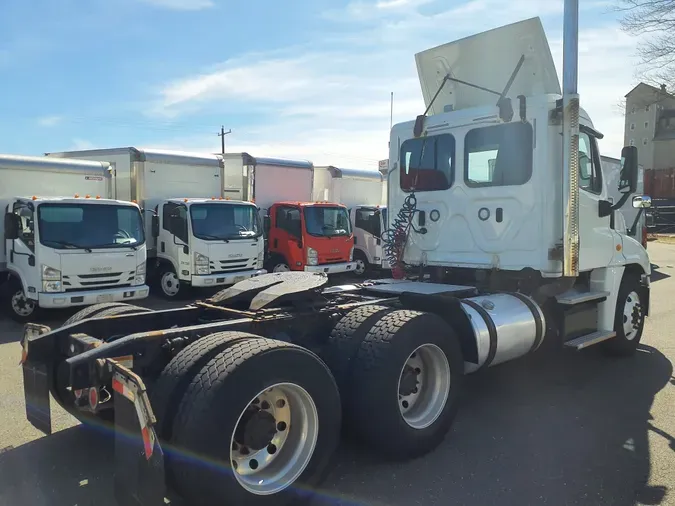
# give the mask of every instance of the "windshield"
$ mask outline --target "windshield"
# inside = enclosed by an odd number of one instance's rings
[[[313,206],[304,208],[304,216],[307,233],[314,236],[323,236],[327,237],[338,236],[346,236],[351,235],[351,227],[348,214],[346,208],[340,207]]]
[[[50,203],[39,205],[38,210],[38,219],[40,239],[41,244],[55,249],[135,247],[145,242],[144,229],[141,215],[139,209],[134,206],[113,205],[89,203],[73,204]]]
[[[193,233],[195,237],[205,240],[226,240],[252,238],[260,235],[261,229],[257,208],[252,205],[243,205],[219,203],[211,204],[195,204],[190,207],[190,211]]]

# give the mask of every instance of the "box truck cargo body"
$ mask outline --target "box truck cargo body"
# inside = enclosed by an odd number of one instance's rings
[[[130,202],[113,200],[115,183],[111,166],[106,163],[75,160],[52,160],[42,157],[0,155],[0,203],[5,215],[1,225],[4,246],[0,252],[0,281],[4,281],[4,302],[9,315],[20,321],[34,318],[37,308],[57,308],[145,298],[149,292],[145,283],[146,243],[141,214],[138,206]]]
[[[224,154],[224,194],[236,198],[253,200],[258,207],[265,223],[267,252],[265,266],[268,271],[279,272],[300,270],[330,274],[353,272],[356,264],[353,260],[353,236],[346,207],[335,203],[314,203],[313,193],[315,172],[312,162],[253,157],[247,153]]]
[[[348,208],[355,241],[354,259],[356,263],[355,274],[364,275],[371,269],[377,269],[388,268],[388,263],[384,257],[382,234],[385,230],[386,216],[386,200],[382,200],[386,193],[386,187],[382,173],[374,170],[353,169],[330,166],[315,167],[314,186],[314,200],[336,202],[344,204]]]
[[[226,286],[263,273],[262,269],[264,246],[261,223],[255,205],[250,202],[227,200],[222,196],[223,162],[216,155],[124,147],[119,148],[49,154],[49,156],[108,161],[115,166],[118,195],[140,203],[144,211],[146,236],[151,239],[148,254],[150,274],[160,295],[170,298],[178,296],[184,286],[201,287]]]

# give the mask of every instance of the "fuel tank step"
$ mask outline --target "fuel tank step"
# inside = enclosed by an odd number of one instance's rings
[[[600,302],[601,300],[606,298],[610,295],[609,292],[603,291],[593,292],[585,291],[581,291],[574,289],[566,292],[557,296],[556,299],[559,304],[568,305],[575,305],[591,301],[596,301]]]
[[[600,330],[595,332],[578,337],[564,343],[565,346],[579,350],[586,348],[615,337],[616,333],[613,331]]]

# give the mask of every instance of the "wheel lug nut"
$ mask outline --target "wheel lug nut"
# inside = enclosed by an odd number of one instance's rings
[[[267,452],[271,455],[275,454],[277,450],[277,447],[273,444],[269,444],[267,447]]]
[[[286,405],[285,400],[281,399],[280,399],[276,401],[276,405],[278,408],[282,408]]]
[[[270,408],[270,406],[269,402],[265,401],[262,401],[261,405],[261,409],[266,410]]]
[[[282,421],[277,423],[277,430],[281,432],[285,431],[287,427],[287,424],[284,422]]]

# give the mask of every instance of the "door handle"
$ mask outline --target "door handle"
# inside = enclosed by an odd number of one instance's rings
[[[503,209],[500,207],[499,206],[496,210],[495,217],[497,222],[500,223],[503,221]]]

